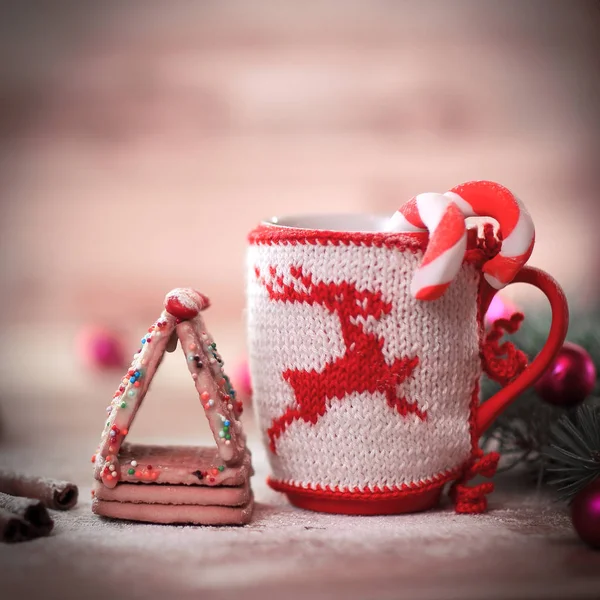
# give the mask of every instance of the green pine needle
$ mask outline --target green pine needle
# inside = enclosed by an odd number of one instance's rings
[[[573,413],[562,416],[550,431],[550,443],[543,453],[548,465],[546,470],[550,475],[549,482],[557,488],[560,500],[571,501],[575,495],[591,482],[600,477],[600,404],[592,399],[590,402],[583,404]]]

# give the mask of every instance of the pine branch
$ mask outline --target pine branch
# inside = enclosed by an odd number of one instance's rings
[[[583,404],[573,414],[566,414],[558,420],[551,431],[550,443],[543,453],[549,464],[546,470],[550,475],[549,482],[556,487],[561,500],[569,501],[584,487],[596,479],[600,477],[600,399],[594,399]]]

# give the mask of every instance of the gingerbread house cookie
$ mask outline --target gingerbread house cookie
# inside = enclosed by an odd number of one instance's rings
[[[97,451],[92,460],[95,464],[92,511],[100,516],[157,523],[188,523],[208,525],[243,524],[250,520],[254,503],[249,480],[254,471],[240,420],[242,405],[236,398],[213,339],[207,331],[200,313],[210,305],[208,299],[193,289],[178,288],[165,297],[165,309],[143,338],[139,349],[113,397]],[[166,351],[174,349],[179,341],[193,381],[197,390],[215,441],[215,447],[153,446],[125,443],[125,439]]]

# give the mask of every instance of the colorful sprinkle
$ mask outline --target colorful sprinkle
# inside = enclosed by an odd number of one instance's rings
[[[136,460],[132,460],[130,463],[132,467],[136,467],[138,463],[137,462]]]
[[[135,469],[130,469],[132,468],[128,469],[128,474],[130,475],[134,475],[135,473]]]
[[[123,401],[120,405],[120,407],[124,409],[125,408],[127,407],[127,404],[124,402]]]
[[[225,470],[225,466],[222,465],[218,467],[218,471],[221,472],[223,472]]]
[[[134,397],[136,394],[136,390],[134,389],[130,389],[127,393],[128,396],[130,397]]]

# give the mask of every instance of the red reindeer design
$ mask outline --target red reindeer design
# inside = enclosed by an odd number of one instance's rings
[[[284,283],[283,275],[278,275],[274,267],[269,268],[269,281],[261,275],[260,269],[255,267],[256,278],[266,289],[271,300],[290,303],[303,303],[322,306],[338,316],[346,349],[344,355],[326,364],[322,371],[289,369],[282,373],[283,378],[292,386],[297,406],[288,408],[283,415],[274,419],[268,431],[271,451],[276,454],[276,441],[293,421],[301,419],[308,423],[316,424],[319,418],[326,413],[329,399],[342,399],[353,392],[384,393],[389,406],[403,416],[413,413],[423,421],[428,415],[414,403],[397,394],[397,386],[409,377],[419,362],[418,357],[397,359],[390,365],[386,362],[383,352],[384,339],[364,329],[363,322],[369,319],[379,320],[391,311],[392,304],[384,301],[380,291],[358,290],[355,285],[347,282],[336,283],[314,282],[311,274],[305,274],[301,267],[290,267],[291,283]]]

